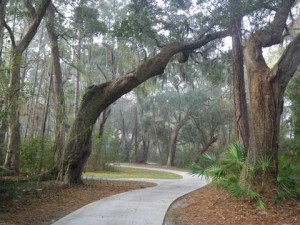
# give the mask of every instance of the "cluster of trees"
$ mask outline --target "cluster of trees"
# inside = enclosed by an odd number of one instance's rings
[[[1,115],[0,140],[0,160],[8,170],[19,173],[22,144],[27,140],[37,138],[41,140],[37,157],[40,171],[45,167],[43,161],[47,154],[52,154],[52,167],[42,178],[58,176],[69,184],[81,182],[81,174],[91,153],[93,158],[88,163],[98,165],[106,151],[114,151],[119,147],[123,161],[146,162],[149,157],[172,166],[176,163],[183,164],[194,161],[216,141],[215,150],[237,138],[248,149],[246,162],[242,171],[240,182],[243,187],[252,187],[265,192],[273,191],[277,188],[278,160],[280,133],[280,121],[284,103],[284,95],[291,78],[296,74],[300,59],[297,11],[298,4],[297,0],[273,1],[232,1],[195,1],[187,0],[153,1],[142,0],[120,1],[67,0],[59,1],[25,1],[1,0],[0,5],[0,79],[1,83],[0,102]],[[295,79],[288,92],[291,100],[291,139],[299,140],[299,100],[297,96],[299,79]],[[277,50],[278,60],[270,66],[266,62],[263,49],[279,45],[282,51]],[[271,166],[265,171],[257,170],[255,176],[249,176],[249,167],[258,164],[261,157],[269,158]],[[92,147],[92,139],[98,139],[97,146]]]

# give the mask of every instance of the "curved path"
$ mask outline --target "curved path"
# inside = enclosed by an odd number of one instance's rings
[[[111,196],[92,203],[85,206],[64,217],[53,224],[54,225],[159,225],[163,224],[164,218],[167,211],[172,202],[178,198],[186,194],[202,187],[207,184],[206,180],[196,176],[191,176],[190,173],[164,169],[140,167],[132,167],[135,168],[145,169],[176,173],[182,176],[182,179],[167,180],[159,179],[124,179],[128,180],[147,181],[157,183],[157,186],[144,189],[140,189],[127,192]]]

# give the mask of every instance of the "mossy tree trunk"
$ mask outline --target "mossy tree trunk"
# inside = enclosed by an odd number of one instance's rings
[[[283,95],[289,81],[294,74],[300,62],[300,35],[297,36],[288,46],[277,63],[273,68],[269,68],[265,62],[262,53],[262,48],[271,46],[280,43],[287,18],[294,1],[284,1],[274,17],[273,23],[269,29],[253,34],[246,44],[244,52],[245,61],[249,82],[250,106],[250,138],[247,159],[242,172],[240,182],[243,187],[266,193],[274,193],[277,188],[277,183],[276,179],[278,174],[278,149],[279,139],[280,121],[283,105]],[[262,160],[267,160],[270,164],[266,169],[261,166]],[[250,170],[251,167],[255,170]]]
[[[241,6],[241,1],[230,1],[231,10],[232,16],[231,30],[232,40],[232,68],[233,90],[234,109],[235,117],[235,121],[236,131],[238,138],[243,145],[247,147],[249,143],[249,124],[247,104],[245,87],[244,70],[244,65],[242,41],[242,31],[241,33],[242,16],[240,14],[239,10]]]
[[[56,115],[55,133],[54,154],[54,162],[62,164],[63,160],[64,153],[65,135],[65,101],[64,96],[62,76],[62,72],[60,62],[60,56],[58,44],[58,35],[55,29],[54,24],[55,13],[53,4],[51,4],[48,9],[47,13],[47,17],[46,26],[50,43],[51,50],[52,64],[52,69],[54,84],[54,91]]]
[[[5,142],[5,138],[7,130],[7,120],[5,114],[6,107],[5,106],[5,93],[1,93],[0,98],[0,164],[1,166],[4,162]],[[4,37],[4,30],[3,21],[5,21],[6,9],[6,7],[8,0],[3,0],[1,1],[0,2],[0,82],[2,83],[4,80],[4,76],[3,69],[4,69],[2,57],[2,53]]]
[[[227,36],[229,32],[227,31],[222,31],[206,35],[198,41],[188,43],[173,43],[161,50],[159,54],[143,63],[135,70],[119,77],[113,80],[100,85],[91,86],[84,95],[74,122],[71,129],[70,136],[67,142],[63,167],[61,170],[61,174],[63,179],[66,184],[74,184],[82,182],[81,177],[84,166],[91,152],[91,135],[93,130],[93,126],[102,111],[119,98],[150,78],[159,75],[163,73],[168,63],[175,54],[199,48],[213,40]]]
[[[37,32],[39,26],[51,1],[52,0],[43,0],[39,5],[39,6],[36,10],[30,2],[26,0],[25,5],[30,15],[31,23],[27,31],[20,41],[16,43],[14,34],[12,30],[7,23],[4,22],[4,25],[8,32],[11,40],[11,45],[10,74],[10,78],[8,95],[7,99],[8,111],[8,124],[9,128],[8,133],[8,147],[4,167],[13,171],[16,173],[19,173],[19,169],[20,143],[21,142],[20,135],[19,109],[20,93],[20,78],[21,74],[20,74],[22,59],[22,54],[27,48]]]

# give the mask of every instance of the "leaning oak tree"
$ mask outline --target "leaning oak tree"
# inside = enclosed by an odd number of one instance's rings
[[[98,85],[91,86],[84,95],[74,122],[71,129],[69,138],[66,145],[64,162],[61,171],[61,176],[66,184],[74,184],[82,182],[81,177],[84,166],[91,152],[91,135],[93,130],[93,126],[102,111],[119,98],[150,78],[159,75],[163,73],[167,65],[174,55],[200,48],[211,41],[225,37],[229,35],[229,31],[220,31],[215,33],[207,34],[197,41],[188,43],[174,43],[167,46],[161,50],[161,52],[154,57],[145,61],[137,69],[114,80]]]
[[[267,1],[277,5],[271,8],[275,10],[275,15],[271,24],[265,29],[257,30],[248,36],[244,50],[244,62],[246,66],[249,83],[250,105],[250,136],[247,161],[243,169],[240,182],[243,187],[247,188],[252,187],[260,191],[271,192],[276,189],[276,181],[278,166],[278,149],[280,117],[282,111],[283,101],[283,94],[286,88],[287,83],[294,74],[300,62],[300,36],[297,36],[289,45],[278,62],[273,68],[269,68],[266,64],[262,55],[262,48],[271,46],[282,42],[282,36],[291,8],[296,0],[287,0],[280,3],[276,1]],[[175,54],[182,54],[188,56],[188,52],[199,48],[214,40],[222,38],[226,36],[232,35],[232,29],[212,33],[208,33],[197,41],[188,43],[184,42],[174,43],[163,48],[159,54],[141,64],[137,69],[118,78],[100,85],[91,86],[84,95],[78,113],[71,129],[70,136],[65,149],[66,153],[61,174],[66,184],[80,183],[82,171],[91,150],[91,136],[94,124],[99,115],[104,109],[123,95],[148,79],[163,73],[167,65]],[[263,158],[269,160],[272,166],[266,170],[256,169],[253,177],[248,171],[251,166],[256,167]]]

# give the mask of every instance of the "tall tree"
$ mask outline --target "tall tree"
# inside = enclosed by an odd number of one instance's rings
[[[29,12],[31,20],[31,23],[27,31],[23,37],[17,42],[16,42],[14,33],[7,23],[5,21],[4,25],[8,32],[11,40],[10,70],[10,75],[9,88],[7,101],[8,107],[9,105],[8,112],[9,117],[8,120],[9,127],[8,134],[8,147],[5,162],[3,166],[19,174],[19,170],[20,142],[20,133],[19,112],[20,84],[21,67],[22,59],[22,55],[34,37],[42,20],[51,1],[52,0],[42,0],[38,6],[36,10],[29,0],[24,2],[26,7]]]
[[[283,95],[289,81],[296,71],[300,63],[300,53],[299,49],[300,43],[300,35],[298,35],[290,43],[276,64],[271,68],[268,67],[262,54],[262,49],[271,46],[281,43],[283,36],[283,30],[287,27],[286,23],[290,12],[295,0],[286,0],[279,4],[272,22],[268,27],[254,32],[249,38],[246,43],[244,53],[245,63],[247,71],[249,83],[250,105],[250,139],[247,157],[241,176],[240,182],[243,187],[247,188],[251,187],[259,191],[271,193],[275,191],[277,187],[278,161],[278,149],[279,139],[280,121],[283,105]],[[258,165],[263,159],[269,161],[270,165],[268,168],[262,168]],[[256,168],[254,175],[249,172],[250,167]]]
[[[88,89],[83,97],[78,113],[72,126],[70,136],[65,150],[66,152],[63,170],[62,172],[64,181],[68,184],[81,183],[81,176],[84,165],[91,152],[91,136],[94,124],[99,115],[104,109],[123,95],[131,90],[135,87],[152,77],[162,74],[168,63],[175,54],[199,48],[213,40],[227,36],[229,32],[227,31],[220,31],[203,36],[200,40],[189,43],[173,43],[166,47],[158,54],[154,57],[147,60],[143,63],[135,70],[129,73],[125,74],[114,80],[100,85],[96,85],[92,86]]]
[[[65,101],[63,87],[62,71],[60,63],[60,57],[58,39],[58,33],[55,29],[55,8],[52,3],[48,8],[46,26],[51,47],[52,67],[55,95],[56,120],[55,131],[55,136],[54,153],[55,151],[54,159],[54,163],[58,162],[62,163],[63,158],[64,154],[63,149],[64,151],[65,133]]]
[[[240,0],[236,1],[231,0],[229,3],[231,13],[231,17],[232,23],[231,21],[232,51],[232,67],[233,89],[234,108],[235,116],[235,121],[237,134],[239,139],[243,145],[247,147],[249,143],[249,125],[247,105],[246,94],[245,90],[244,69],[243,49],[242,44],[242,34],[241,30],[242,24],[242,20],[243,16],[240,13],[240,9],[242,8],[242,4]]]
[[[0,3],[0,82],[3,82],[4,80],[4,66],[2,65],[3,59],[2,51],[3,47],[4,33],[4,26],[3,26],[5,19],[7,0],[2,0]],[[0,164],[4,163],[3,162],[4,146],[5,141],[6,125],[6,116],[4,116],[5,95],[4,93],[0,93],[0,116],[1,114],[0,123]]]

